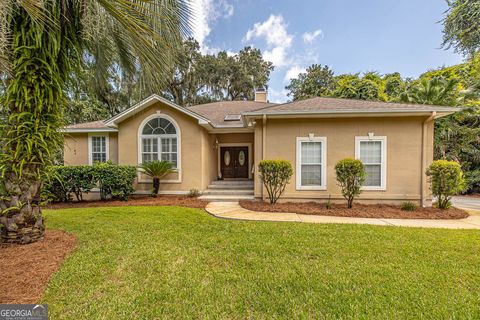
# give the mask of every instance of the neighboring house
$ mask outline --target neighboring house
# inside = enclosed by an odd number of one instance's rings
[[[366,166],[367,176],[360,200],[366,203],[397,203],[408,200],[427,205],[432,202],[424,172],[433,159],[434,119],[453,113],[458,109],[447,107],[390,103],[327,98],[317,98],[282,104],[267,103],[266,92],[256,92],[256,101],[227,101],[187,107],[181,107],[155,94],[109,120],[72,125],[65,128],[66,135],[64,155],[65,165],[83,165],[106,160],[125,165],[137,165],[145,161],[159,159],[171,161],[177,170],[162,180],[161,194],[186,194],[191,189],[199,189],[207,198],[262,198],[266,195],[257,174],[258,163],[263,159],[284,159],[290,161],[294,168],[294,174],[283,195],[283,200],[338,200],[343,199],[336,181],[334,167],[339,160],[349,157],[361,159]],[[135,187],[138,193],[148,193],[151,189],[151,181],[139,171]]]

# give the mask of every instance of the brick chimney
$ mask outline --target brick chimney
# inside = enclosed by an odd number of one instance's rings
[[[267,99],[268,92],[263,88],[260,88],[255,90],[255,96],[254,101],[257,102],[264,102],[264,103],[268,102]]]

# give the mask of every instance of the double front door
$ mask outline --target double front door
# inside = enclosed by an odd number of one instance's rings
[[[249,162],[248,147],[220,147],[220,167],[223,178],[249,178]]]

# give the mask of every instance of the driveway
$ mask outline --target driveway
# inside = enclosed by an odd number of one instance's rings
[[[480,197],[464,197],[458,196],[460,197],[454,197],[452,200],[453,205],[460,208],[478,210],[480,211]]]

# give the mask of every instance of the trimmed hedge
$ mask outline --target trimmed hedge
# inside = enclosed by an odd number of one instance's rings
[[[109,199],[113,199],[128,200],[129,196],[134,192],[133,182],[136,177],[137,169],[135,166],[116,165],[111,163],[99,163],[92,166],[53,166],[48,169],[46,178],[43,185],[42,196],[44,200],[56,202],[67,202],[72,201],[75,197],[77,201],[83,201],[83,194],[89,193],[94,188],[100,188],[100,196],[102,200]]]
[[[134,192],[133,182],[137,174],[137,167],[133,166],[120,165],[116,165],[109,163],[98,163],[94,165],[95,173],[94,173],[100,189],[100,196],[102,200],[109,199],[113,199],[128,200],[129,196]]]
[[[43,185],[42,195],[44,199],[55,202],[68,202],[73,200],[73,195],[75,195],[77,201],[83,201],[83,193],[89,193],[96,185],[93,166],[52,166],[47,169],[47,175]]]

